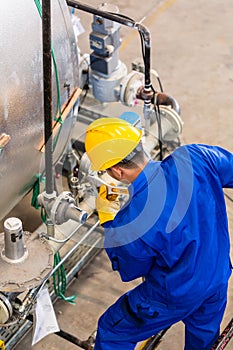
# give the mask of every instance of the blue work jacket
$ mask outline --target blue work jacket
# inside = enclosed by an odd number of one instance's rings
[[[158,300],[168,305],[182,305],[191,303],[225,285],[231,274],[230,247],[226,207],[222,188],[233,187],[233,154],[226,150],[216,146],[199,145],[193,144],[180,147],[162,161],[158,162],[150,160],[144,169],[129,187],[130,197],[113,221],[105,223],[105,249],[112,263],[113,270],[118,270],[123,281],[128,281],[141,277],[146,277],[139,291],[150,300]]]

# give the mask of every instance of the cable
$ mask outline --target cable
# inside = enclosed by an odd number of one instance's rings
[[[38,196],[40,193],[40,183],[45,183],[45,177],[41,174],[35,174],[36,180],[34,184],[32,189],[32,193],[31,206],[35,208],[35,209],[39,209],[40,206],[38,200]],[[41,209],[41,218],[44,223],[46,222],[46,213],[44,208],[42,206]]]
[[[143,61],[145,65],[145,47],[142,33],[139,31],[139,33],[141,44],[141,48],[143,60]]]
[[[139,29],[138,32],[140,37],[141,45],[142,55],[144,64],[145,66],[145,42],[141,31]],[[132,19],[132,18],[122,14],[118,14],[110,12],[107,12],[110,14],[115,16],[116,17],[122,18],[127,20],[131,22],[134,26],[136,25],[136,21]],[[163,89],[162,83],[159,77],[160,76],[156,76],[160,89],[161,92],[165,91]],[[154,92],[154,89],[153,90]]]
[[[72,296],[66,297],[65,298],[66,284],[66,274],[65,269],[63,264],[61,264],[57,270],[53,273],[53,279],[54,291],[57,297],[61,298],[61,299],[70,303],[70,304],[74,304],[74,300],[75,300],[77,296],[76,294]],[[54,255],[54,267],[55,267],[61,262],[61,258],[59,252],[56,252]]]
[[[41,176],[40,174],[36,174],[36,176],[35,174],[36,180],[33,187],[33,190],[31,202],[31,206],[35,208],[35,209],[39,209],[39,207],[38,196],[40,192],[40,188]]]
[[[141,32],[139,31],[138,30],[140,37],[141,42],[142,54],[143,60],[145,63],[145,50],[143,36]],[[111,14],[119,17],[122,18],[129,20],[131,23],[135,25],[136,23],[136,21],[132,19],[132,18],[122,14],[118,14],[109,12]]]
[[[159,84],[160,90],[160,92],[164,92],[163,88],[162,83],[159,76],[156,76],[157,80]]]
[[[132,18],[122,14],[118,13],[108,12],[108,13],[121,18],[129,20],[131,22],[133,23],[131,24],[135,24],[136,23],[135,20],[132,19]]]

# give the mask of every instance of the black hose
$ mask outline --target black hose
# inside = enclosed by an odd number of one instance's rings
[[[144,100],[144,106],[149,109],[151,102],[154,93],[152,86],[150,76],[150,58],[151,50],[150,37],[150,33],[148,29],[140,23],[135,22],[135,21],[128,17],[99,10],[95,8],[85,4],[83,4],[76,0],[66,0],[68,6],[96,15],[127,26],[132,27],[138,30],[141,38],[142,50],[143,57],[145,69],[145,86],[143,92],[140,97],[140,98]]]
[[[147,89],[151,88],[150,70],[150,46],[151,45],[147,44],[145,46],[145,89]]]
[[[135,22],[130,19],[126,17],[118,16],[118,14],[113,14],[109,12],[102,11],[88,5],[84,4],[81,3],[75,0],[67,0],[67,5],[74,8],[93,14],[119,23],[130,27],[134,27],[135,23]]]

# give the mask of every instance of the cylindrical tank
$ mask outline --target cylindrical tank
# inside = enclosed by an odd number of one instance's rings
[[[11,2],[5,1],[0,2],[0,113],[0,135],[5,134],[10,136],[10,140],[0,151],[0,220],[4,217],[22,198],[32,187],[36,179],[35,175],[42,172],[44,155],[37,149],[44,136],[43,89],[42,35],[42,21],[36,5],[39,1],[27,0],[15,0]],[[78,58],[76,41],[71,21],[69,8],[64,0],[52,0],[51,5],[52,41],[57,65],[60,85],[61,106],[68,99],[68,89],[63,85],[68,85],[71,91],[78,86]],[[60,158],[67,146],[73,124],[75,120],[75,113],[71,113],[62,126],[61,132],[54,153],[54,163]],[[55,70],[53,64],[53,117],[57,111],[57,91],[55,77]]]

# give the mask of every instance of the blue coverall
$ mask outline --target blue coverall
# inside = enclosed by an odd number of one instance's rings
[[[185,323],[185,350],[209,350],[219,335],[220,324],[224,313],[227,300],[227,287],[232,268],[230,260],[230,247],[227,216],[224,195],[222,188],[233,187],[233,154],[219,147],[193,144],[180,147],[161,162],[149,161],[144,169],[130,186],[130,199],[112,221],[104,224],[105,238],[105,249],[112,263],[113,270],[119,271],[122,281],[128,281],[145,276],[144,282],[122,296],[99,318],[95,350],[126,350],[135,349],[136,343],[149,337],[179,321]]]

